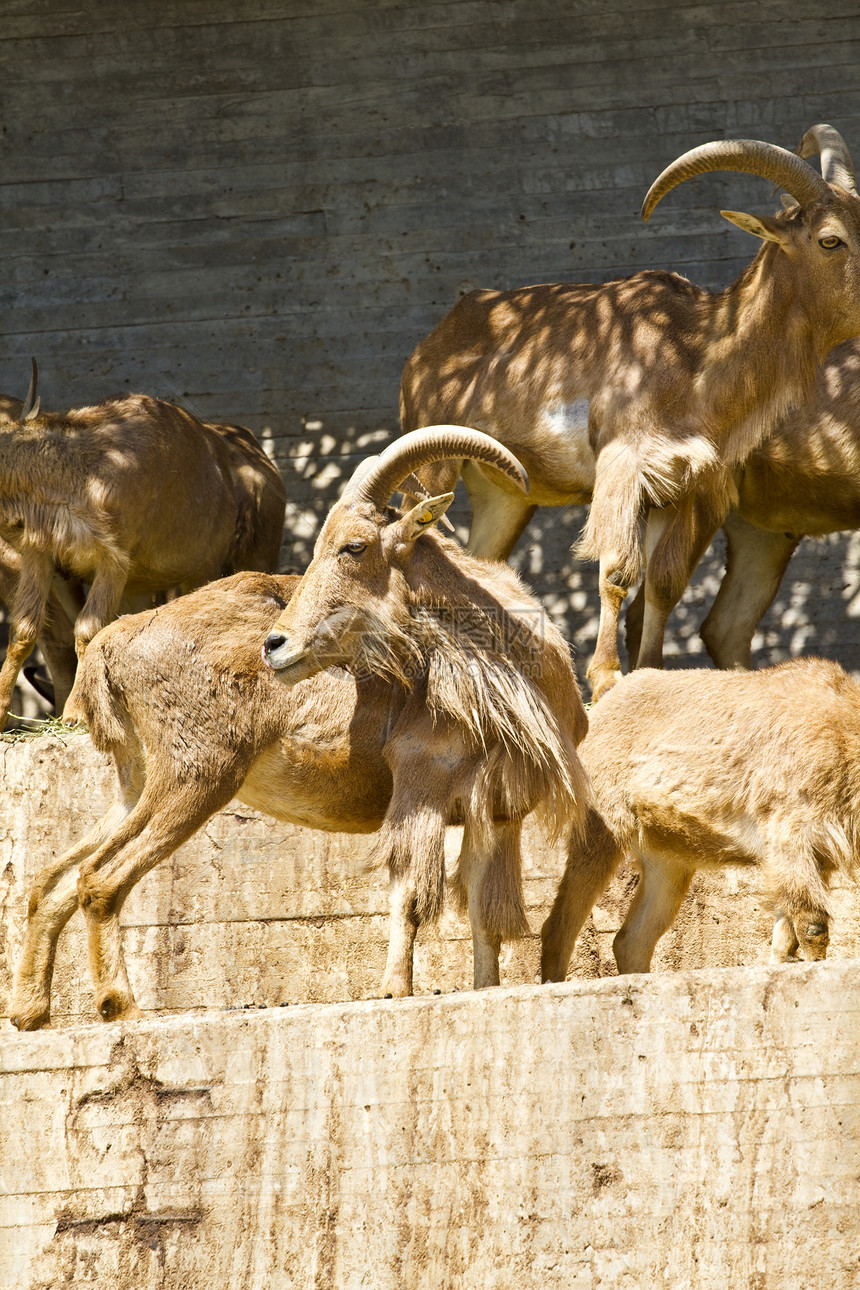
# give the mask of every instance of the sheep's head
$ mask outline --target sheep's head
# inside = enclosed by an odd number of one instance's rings
[[[317,539],[313,559],[292,598],[263,645],[263,658],[287,683],[295,683],[333,664],[357,673],[381,673],[408,683],[410,658],[420,662],[420,642],[415,638],[409,587],[414,564],[422,565],[426,581],[430,562],[439,559],[438,538],[427,537],[453,501],[453,493],[425,498],[403,514],[387,506],[391,494],[408,479],[411,493],[420,492],[420,485],[411,473],[420,466],[451,458],[476,459],[497,468],[525,492],[529,483],[520,463],[494,439],[478,431],[456,426],[437,426],[411,432],[389,446],[380,457],[363,462],[332,509]],[[445,557],[439,560],[440,577],[444,577]]]
[[[725,169],[758,175],[784,189],[794,200],[779,215],[771,216],[724,210],[720,214],[739,227],[780,249],[774,252],[774,267],[789,270],[792,292],[814,323],[822,354],[835,345],[860,334],[860,205],[852,160],[843,138],[831,125],[818,124],[805,133],[795,154],[771,144],[753,140],[725,140],[702,145],[685,153],[664,170],[653,183],[643,203],[642,215],[647,221],[659,201],[678,184],[698,174]],[[821,175],[804,159],[815,154],[821,154]]]

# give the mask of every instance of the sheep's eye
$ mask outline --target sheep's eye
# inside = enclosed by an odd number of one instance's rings
[[[367,543],[362,542],[359,540],[352,540],[354,541],[347,542],[342,549],[342,552],[346,552],[354,556],[359,555],[365,551],[367,547]]]
[[[822,248],[830,250],[844,244],[838,236],[834,235],[828,235],[819,239],[819,244]]]

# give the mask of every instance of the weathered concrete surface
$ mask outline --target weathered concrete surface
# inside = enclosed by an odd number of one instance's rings
[[[447,997],[179,1017],[29,1035],[0,1031],[0,1093],[4,1130],[0,1144],[0,1284],[4,1290],[50,1290],[98,1285],[116,1290],[235,1290],[310,1289],[435,1290],[646,1290],[853,1290],[860,1280],[859,988],[856,962],[713,971],[467,993]]]
[[[385,875],[365,869],[372,838],[331,835],[282,824],[234,803],[135,889],[124,908],[126,957],[138,1002],[145,1011],[159,1013],[259,1003],[334,1002],[375,996],[383,971],[387,942],[387,888]],[[23,929],[28,889],[37,868],[78,838],[113,798],[113,771],[84,736],[69,736],[65,744],[52,737],[0,746],[0,1016],[6,1015],[6,996]],[[658,947],[655,970],[737,966],[767,962],[771,920],[753,871],[700,873],[676,923]],[[548,847],[534,829],[526,837],[526,898],[532,936],[504,947],[503,985],[527,984],[537,980],[539,953],[537,935],[551,903],[564,865],[563,851]],[[467,989],[471,983],[471,944],[466,921],[450,910],[437,928],[421,932],[416,955],[416,991]],[[632,876],[621,875],[599,903],[581,935],[570,976],[585,978],[615,974],[611,943],[629,904]],[[60,941],[53,1004],[54,1025],[94,1020],[82,919],[75,916]],[[835,889],[830,958],[860,957],[860,900],[856,886]],[[451,855],[456,856],[458,830],[450,830]]]

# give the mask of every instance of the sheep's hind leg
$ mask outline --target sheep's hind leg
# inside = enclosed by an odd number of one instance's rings
[[[689,889],[695,871],[667,858],[641,854],[637,862],[640,872],[639,882],[629,909],[621,928],[614,939],[613,949],[619,974],[650,972],[651,961],[657,942],[671,926]]]
[[[96,1004],[100,1016],[106,1021],[139,1016],[125,969],[121,942],[120,913],[126,896],[143,876],[191,837],[215,812],[227,804],[241,784],[243,775],[235,771],[202,788],[197,783],[161,792],[149,782],[139,802],[110,840],[81,865],[78,887],[79,900],[87,923],[90,968],[95,988]]]
[[[34,1030],[46,1025],[50,1018],[51,985],[57,944],[60,934],[78,906],[77,878],[80,863],[102,846],[127,815],[132,805],[117,801],[83,839],[56,861],[43,867],[35,877],[29,898],[26,931],[15,973],[10,1003],[10,1019],[19,1030]]]
[[[622,678],[618,650],[619,615],[630,585],[618,569],[616,559],[602,556],[599,563],[599,582],[600,614],[597,640],[594,654],[587,670],[587,676],[592,689],[592,698],[595,702]]]
[[[805,959],[809,961],[820,961],[825,959],[829,942],[829,920],[827,914],[820,909],[808,908],[796,914],[793,921],[796,935]]]
[[[545,982],[564,982],[575,943],[583,924],[623,858],[623,851],[599,814],[591,807],[587,814],[583,836],[575,833],[570,842],[568,860],[552,909],[542,928],[541,980]]]
[[[665,631],[669,617],[685,591],[694,572],[717,531],[724,516],[719,505],[709,506],[707,498],[692,497],[684,500],[676,506],[650,509],[646,521],[645,550],[644,609],[640,636],[632,666],[662,668]],[[631,631],[627,646],[633,644]]]
[[[519,538],[538,508],[521,495],[515,495],[495,486],[476,464],[467,461],[463,465],[462,476],[468,490],[473,510],[473,515],[467,546],[468,551],[479,558],[505,560],[509,557]]]
[[[112,553],[111,557],[103,553],[103,563],[98,567],[88,594],[74,627],[75,646],[79,661],[83,658],[87,647],[99,630],[115,619],[118,613],[128,572],[128,561]]]
[[[37,554],[31,554],[23,559],[11,617],[12,634],[0,673],[0,731],[5,725],[19,672],[24,662],[34,647],[44,622],[47,603],[53,577],[53,566],[48,558]]]

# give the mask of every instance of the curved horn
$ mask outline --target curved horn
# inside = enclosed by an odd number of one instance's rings
[[[36,360],[33,356],[31,359],[31,377],[25,401],[20,414],[20,420],[30,419],[37,414],[39,406],[39,399],[37,398],[36,391],[38,372]]]
[[[658,203],[669,191],[682,182],[698,174],[721,170],[738,171],[756,175],[771,181],[788,192],[802,205],[831,199],[831,191],[826,181],[806,162],[793,153],[775,145],[752,140],[726,140],[704,144],[685,153],[664,170],[650,187],[642,206],[642,218],[647,221]]]
[[[820,153],[822,177],[829,184],[837,184],[853,195],[857,195],[855,171],[850,152],[843,138],[835,128],[828,124],[821,123],[812,127],[805,133],[796,150],[797,156],[803,159]]]
[[[355,470],[347,484],[341,499],[349,501],[354,500],[362,480],[374,467],[379,460],[379,456],[372,456],[363,460]],[[410,472],[399,481],[399,490],[416,497],[420,500],[429,500],[431,495],[415,474]],[[446,515],[441,515],[440,523],[451,532],[455,531],[454,526]]]
[[[370,502],[380,509],[386,505],[391,495],[410,473],[424,465],[452,458],[466,458],[481,461],[501,471],[524,492],[528,492],[528,476],[520,463],[501,443],[481,431],[454,425],[438,425],[408,432],[386,448],[381,455],[358,466],[343,495],[354,503]]]

